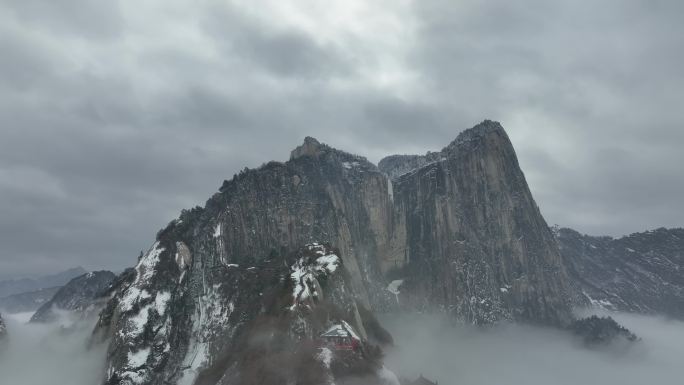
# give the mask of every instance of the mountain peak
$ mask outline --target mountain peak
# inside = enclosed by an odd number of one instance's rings
[[[480,140],[492,135],[496,135],[503,139],[509,139],[504,128],[499,122],[490,120],[485,120],[480,123],[472,127],[461,132],[454,141],[449,144],[446,149],[462,145],[466,143]]]
[[[292,150],[291,154],[290,159],[295,159],[304,156],[317,156],[325,149],[329,146],[322,144],[316,139],[310,136],[306,136],[304,140],[303,144]]]
[[[498,122],[487,119],[470,128],[464,130],[458,134],[456,138],[441,150],[436,152],[430,151],[423,155],[391,155],[384,158],[378,163],[379,169],[393,179],[412,171],[430,164],[441,161],[459,154],[466,153],[478,148],[484,143],[494,144],[491,148],[495,151],[503,151],[514,156],[515,153],[511,143],[502,125]]]

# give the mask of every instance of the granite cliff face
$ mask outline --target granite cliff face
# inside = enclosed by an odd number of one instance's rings
[[[7,336],[7,331],[6,326],[2,318],[2,316],[0,313],[0,344]]]
[[[567,279],[553,235],[541,216],[528,189],[510,142],[500,124],[487,121],[462,133],[442,151],[422,157],[396,156],[382,161],[380,169],[365,159],[306,138],[285,163],[271,162],[255,170],[245,170],[223,185],[204,207],[185,211],[158,234],[156,242],[134,269],[121,276],[114,285],[96,328],[97,339],[110,341],[106,375],[106,384],[239,384],[322,383],[340,383],[361,375],[370,383],[397,383],[379,359],[379,346],[392,340],[373,316],[373,312],[391,310],[446,312],[463,321],[480,324],[506,319],[560,325],[570,321],[570,305],[567,299]],[[335,325],[347,325],[362,340],[360,354],[330,359],[320,347],[312,351],[320,332]],[[271,373],[272,360],[291,360],[295,351],[302,356],[284,367],[318,369]],[[337,261],[333,264],[323,263],[318,259]]]
[[[107,271],[96,271],[84,274],[71,280],[64,286],[58,290],[52,298],[41,306],[32,316],[30,322],[51,322],[58,319],[57,311],[65,311],[75,313],[79,317],[86,317],[95,315],[100,310],[97,301],[98,297],[106,290],[116,277],[114,273]]]
[[[555,241],[532,197],[512,146],[503,128],[496,122],[486,121],[462,134],[439,153],[431,152],[418,161],[415,157],[390,157],[380,162],[381,170],[395,177],[392,181],[394,205],[397,211],[395,222],[401,224],[406,240],[405,259],[393,261],[395,279],[403,279],[398,300],[410,308],[424,310],[437,307],[471,323],[490,323],[504,318],[563,325],[570,319],[569,305],[566,298],[567,279]],[[412,164],[420,167],[411,170]]]
[[[684,229],[660,229],[631,235],[617,239],[609,237],[599,237],[584,235],[570,229],[554,229],[561,253],[571,279],[574,306],[589,306],[613,310],[650,314],[661,314],[684,319]]]

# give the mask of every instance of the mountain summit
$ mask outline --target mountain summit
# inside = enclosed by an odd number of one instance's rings
[[[362,157],[339,151],[308,136],[285,163],[271,162],[252,170],[245,170],[223,185],[204,207],[186,210],[157,235],[156,242],[139,261],[135,271],[116,281],[112,297],[100,317],[95,335],[110,341],[106,375],[106,384],[171,384],[332,383],[361,372],[375,383],[396,383],[396,378],[383,366],[378,349],[392,340],[372,314],[384,311],[441,311],[467,323],[484,324],[507,319],[564,326],[571,318],[567,278],[555,240],[534,202],[508,137],[500,124],[488,120],[462,133],[441,151],[410,157],[397,156],[381,161],[379,168]],[[308,370],[273,372],[272,364],[254,357],[270,357],[274,361],[293,357]],[[344,329],[348,343],[331,346],[324,332]],[[257,373],[264,373],[263,381],[254,380]]]

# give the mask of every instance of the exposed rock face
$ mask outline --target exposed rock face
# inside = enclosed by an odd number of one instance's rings
[[[204,270],[196,277],[192,266],[177,263],[182,248],[176,243],[187,228],[175,224],[164,230],[155,246],[138,262],[135,279],[122,286],[102,314],[98,327],[99,336],[111,339],[106,384],[283,384],[287,383],[324,384],[358,375],[375,377],[382,368],[378,348],[368,342],[382,340],[383,334],[371,334],[375,329],[365,327],[377,323],[370,313],[360,311],[349,275],[338,253],[323,245],[313,244],[291,255],[274,255],[248,265],[220,265]],[[363,340],[357,351],[339,352],[325,346],[319,350],[317,336],[330,326],[342,322]]]
[[[661,229],[635,234],[620,238],[586,236],[570,229],[556,229],[555,232],[563,258],[572,282],[573,301],[576,306],[592,306],[606,309],[651,314],[664,314],[684,320],[684,229]]]
[[[7,336],[7,331],[6,326],[2,318],[2,316],[0,313],[0,344]]]
[[[567,299],[567,279],[555,241],[532,197],[512,146],[503,128],[496,122],[486,121],[460,134],[458,138],[438,153],[429,153],[421,162],[409,157],[407,162],[382,160],[383,170],[390,175],[397,175],[392,165],[405,172],[410,164],[424,164],[419,168],[395,177],[393,184],[394,205],[399,213],[395,222],[405,226],[406,252],[404,261],[395,261],[399,275],[404,278],[399,299],[409,303],[410,308],[439,307],[469,322],[486,323],[508,318],[561,325],[571,319]]]
[[[0,310],[4,311],[11,314],[15,313],[30,312],[34,312],[53,297],[60,288],[61,287],[51,287],[53,288],[48,288],[30,292],[11,295],[0,299]]]
[[[429,152],[424,155],[393,155],[383,158],[378,164],[378,168],[383,172],[387,174],[391,179],[395,179],[400,176],[434,162],[441,161],[443,156],[441,152]]]
[[[116,277],[114,273],[107,271],[96,271],[87,273],[71,280],[66,285],[59,289],[55,295],[38,309],[31,318],[30,322],[51,322],[57,319],[56,310],[64,310],[76,313],[80,316],[86,317],[93,314],[100,309],[96,306],[96,300],[103,291],[109,287],[109,286]]]
[[[186,211],[157,235],[157,241],[134,269],[117,279],[98,324],[96,336],[111,341],[105,378],[108,384],[261,384],[338,382],[353,375],[364,375],[376,380],[390,378],[371,345],[392,340],[373,316],[373,312],[400,307],[408,310],[445,311],[467,322],[484,323],[508,319],[564,325],[571,317],[566,294],[567,279],[553,235],[535,205],[506,134],[498,123],[487,121],[463,133],[444,150],[421,157],[396,157],[382,162],[384,173],[364,158],[336,150],[309,137],[292,154],[288,163],[271,162],[255,170],[245,170],[223,185],[204,207]],[[287,360],[290,368],[302,367],[314,357],[311,344],[323,326],[347,321],[364,342],[361,354],[330,361],[325,354],[314,372],[293,370],[257,377],[268,370],[269,361]],[[334,247],[339,268],[322,267],[317,258],[331,255],[330,247],[301,248],[316,241]]]

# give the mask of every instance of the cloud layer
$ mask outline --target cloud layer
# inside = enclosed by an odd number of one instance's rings
[[[684,156],[678,146],[684,143],[679,94],[684,85],[683,6],[680,1],[540,1],[523,3],[431,0],[317,2],[313,1],[151,1],[147,2],[70,0],[56,4],[34,0],[0,4],[0,191],[0,277],[49,272],[79,264],[89,268],[119,268],[132,264],[139,250],[148,247],[157,229],[176,216],[180,209],[202,203],[226,179],[245,166],[255,167],[271,159],[282,160],[307,135],[376,161],[389,153],[418,153],[441,148],[462,130],[488,117],[501,121],[513,140],[532,189],[548,221],[594,234],[622,234],[658,226],[681,226]]]
[[[673,384],[680,380],[681,355],[684,344],[684,323],[659,318],[621,314],[611,314],[621,323],[636,333],[643,340],[630,346],[625,341],[610,346],[590,349],[585,347],[568,333],[557,330],[523,325],[502,325],[488,329],[476,329],[455,325],[447,320],[425,316],[415,316],[388,317],[383,321],[395,338],[396,348],[387,352],[385,363],[399,374],[410,379],[420,375],[444,385],[468,384],[473,385],[512,384],[543,385],[549,384],[566,385],[640,385],[648,383]]]
[[[88,348],[95,320],[75,324],[57,322],[53,324],[27,324],[30,314],[16,314],[6,317],[8,335],[8,339],[0,351],[0,377],[3,383],[10,384],[35,385],[55,384],[86,385],[100,383],[104,372],[104,365],[106,353],[106,346],[97,346]],[[71,325],[67,330],[61,325]]]

